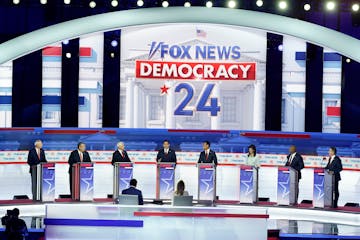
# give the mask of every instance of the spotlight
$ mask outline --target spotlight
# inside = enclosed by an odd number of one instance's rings
[[[336,6],[334,1],[328,1],[326,4],[326,9],[330,11],[331,11],[335,9],[335,5]]]
[[[283,51],[283,45],[281,43],[278,47],[278,51]]]
[[[137,6],[140,7],[142,7],[144,5],[144,1],[142,0],[138,0],[137,2]]]
[[[62,43],[65,45],[69,44],[69,40],[64,40]]]
[[[258,7],[262,7],[263,5],[263,1],[261,0],[257,0],[256,3],[256,4]]]
[[[17,5],[18,4],[20,3],[20,0],[13,0],[13,4]]]
[[[236,2],[234,0],[230,0],[229,2],[228,0],[228,7],[231,8],[235,8],[236,6]]]
[[[311,5],[307,3],[308,4],[304,4],[304,9],[305,11],[309,11],[311,9]]]
[[[184,7],[191,7],[191,3],[187,1],[184,3]]]
[[[71,0],[64,0],[64,4],[70,4],[71,2]]]
[[[96,6],[96,2],[94,1],[90,1],[89,4],[90,9],[91,8],[95,8]]]
[[[65,54],[66,58],[71,58],[71,53],[67,53]]]
[[[116,0],[112,0],[111,3],[112,7],[117,7],[118,5],[118,1]]]
[[[114,47],[118,46],[118,42],[116,40],[112,40],[111,42],[111,46]]]
[[[169,2],[167,1],[163,1],[162,3],[162,7],[167,8],[169,6]]]
[[[112,52],[113,53],[110,53],[111,58],[114,58],[115,56],[116,55]]]
[[[213,5],[212,1],[207,1],[206,3],[206,7],[209,8],[211,8]]]
[[[285,10],[287,7],[287,2],[285,1],[279,1],[278,6],[281,10]]]
[[[357,12],[359,11],[360,7],[360,5],[358,3],[354,3],[352,6],[352,11]]]
[[[351,61],[348,57],[346,60],[346,63],[350,63]]]
[[[40,3],[44,5],[45,4],[47,4],[47,0],[40,0]]]

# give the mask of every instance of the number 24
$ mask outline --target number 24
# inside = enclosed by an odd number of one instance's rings
[[[218,112],[220,111],[220,107],[218,104],[218,98],[210,98],[210,105],[207,105],[207,102],[213,89],[215,85],[216,84],[207,84],[201,96],[200,96],[196,107],[196,111],[209,111],[211,114],[211,116],[217,116]],[[175,87],[175,92],[181,92],[182,89],[185,89],[187,93],[184,99],[180,103],[177,107],[174,112],[174,115],[192,116],[193,114],[193,110],[185,110],[186,107],[193,97],[194,93],[194,89],[193,88],[190,84],[186,83],[181,83]]]

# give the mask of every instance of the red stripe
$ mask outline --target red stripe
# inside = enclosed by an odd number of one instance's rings
[[[44,134],[94,134],[98,133],[109,134],[116,134],[116,131],[114,130],[72,130],[50,129],[46,129],[48,130],[44,130]]]
[[[20,128],[0,128],[0,131],[33,131],[36,129],[32,128],[24,128],[18,127]]]
[[[144,217],[149,216],[173,217],[200,217],[221,218],[262,218],[266,219],[270,216],[266,214],[236,214],[216,213],[195,213],[175,212],[134,212],[134,216],[140,216]]]
[[[218,166],[237,166],[241,164],[229,163],[219,163]]]
[[[136,164],[158,164],[155,162],[133,162]]]
[[[192,162],[177,162],[177,165],[195,165],[198,163]]]
[[[80,57],[91,57],[92,53],[91,55],[91,48],[89,47],[80,47],[79,53],[80,55]]]
[[[340,117],[341,113],[341,111],[340,107],[329,107],[331,106],[327,107],[326,113],[328,117],[329,116]]]
[[[218,133],[227,134],[231,132],[227,130],[199,130],[183,129],[168,129],[168,132],[184,132],[201,133]]]
[[[49,46],[49,47],[44,48],[42,51],[42,55],[45,56],[61,57],[62,55],[62,47]],[[79,56],[82,57],[91,57],[92,55],[92,51],[91,47],[80,47],[79,50]]]
[[[244,132],[240,135],[247,137],[255,137],[272,138],[292,138],[305,139],[309,139],[311,138],[310,134],[294,134],[276,133],[267,133],[249,132]]]

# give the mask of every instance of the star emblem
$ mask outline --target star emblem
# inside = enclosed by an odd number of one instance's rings
[[[286,181],[282,181],[280,183],[280,181],[278,182],[279,186],[283,189],[282,194],[282,198],[285,198],[288,194],[289,196],[289,192],[288,187],[290,181],[290,177],[288,175],[286,178]]]
[[[160,91],[160,94],[168,94],[168,90],[171,89],[164,84],[161,88],[160,86],[161,93]]]
[[[213,173],[211,173],[210,175],[209,173],[209,178],[207,179],[201,179],[201,181],[206,187],[204,193],[205,194],[207,195],[212,193],[214,188],[213,183]],[[214,170],[210,170],[212,172]],[[208,170],[206,170],[206,171],[210,171]]]
[[[81,181],[86,184],[85,194],[86,192],[86,194],[90,193],[93,189],[93,173],[91,173],[91,175],[89,177],[85,178],[81,178]]]
[[[251,193],[253,192],[252,183],[253,185],[253,177],[251,174],[251,176],[248,180],[244,181],[241,181],[241,185],[242,183],[246,188],[245,192],[245,196],[247,196]]]
[[[173,192],[174,188],[173,184],[174,180],[174,172],[172,172],[172,174],[167,178],[161,178],[161,181],[166,184],[166,186],[165,193],[168,194]]]
[[[55,175],[56,174],[51,174],[51,178],[43,178],[43,180],[46,184],[47,182],[48,187],[46,193],[48,196],[51,192],[52,193],[55,191],[55,187],[53,183],[54,183]]]
[[[323,192],[324,186],[324,179],[323,177],[320,183],[321,184],[314,184],[314,187],[318,190],[317,199],[318,200],[322,199],[324,195],[324,190]]]

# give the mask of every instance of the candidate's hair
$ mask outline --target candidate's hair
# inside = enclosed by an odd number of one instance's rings
[[[168,142],[166,143],[170,144],[170,141],[167,139],[163,140],[163,143]]]
[[[335,156],[337,154],[337,150],[336,147],[332,146],[329,148],[334,152]]]
[[[117,143],[117,148],[119,145],[123,145],[124,146],[125,145],[124,142],[120,141]]]
[[[179,180],[177,184],[176,190],[175,193],[180,196],[183,196],[184,194],[185,188],[185,184],[183,180]]]
[[[256,146],[253,144],[252,144],[248,146],[248,149],[253,149],[254,153],[254,158],[256,155]],[[250,152],[248,152],[248,156],[250,156]]]
[[[137,185],[137,180],[135,179],[131,179],[130,182],[130,186],[132,186],[136,187]]]
[[[204,141],[203,143],[207,144],[210,148],[211,145],[209,141],[208,141]]]
[[[42,140],[39,139],[35,140],[34,145],[35,147],[37,143],[41,142],[42,144]]]
[[[80,145],[85,144],[83,145],[87,145],[83,142],[79,142],[77,145],[78,150],[80,146]]]

